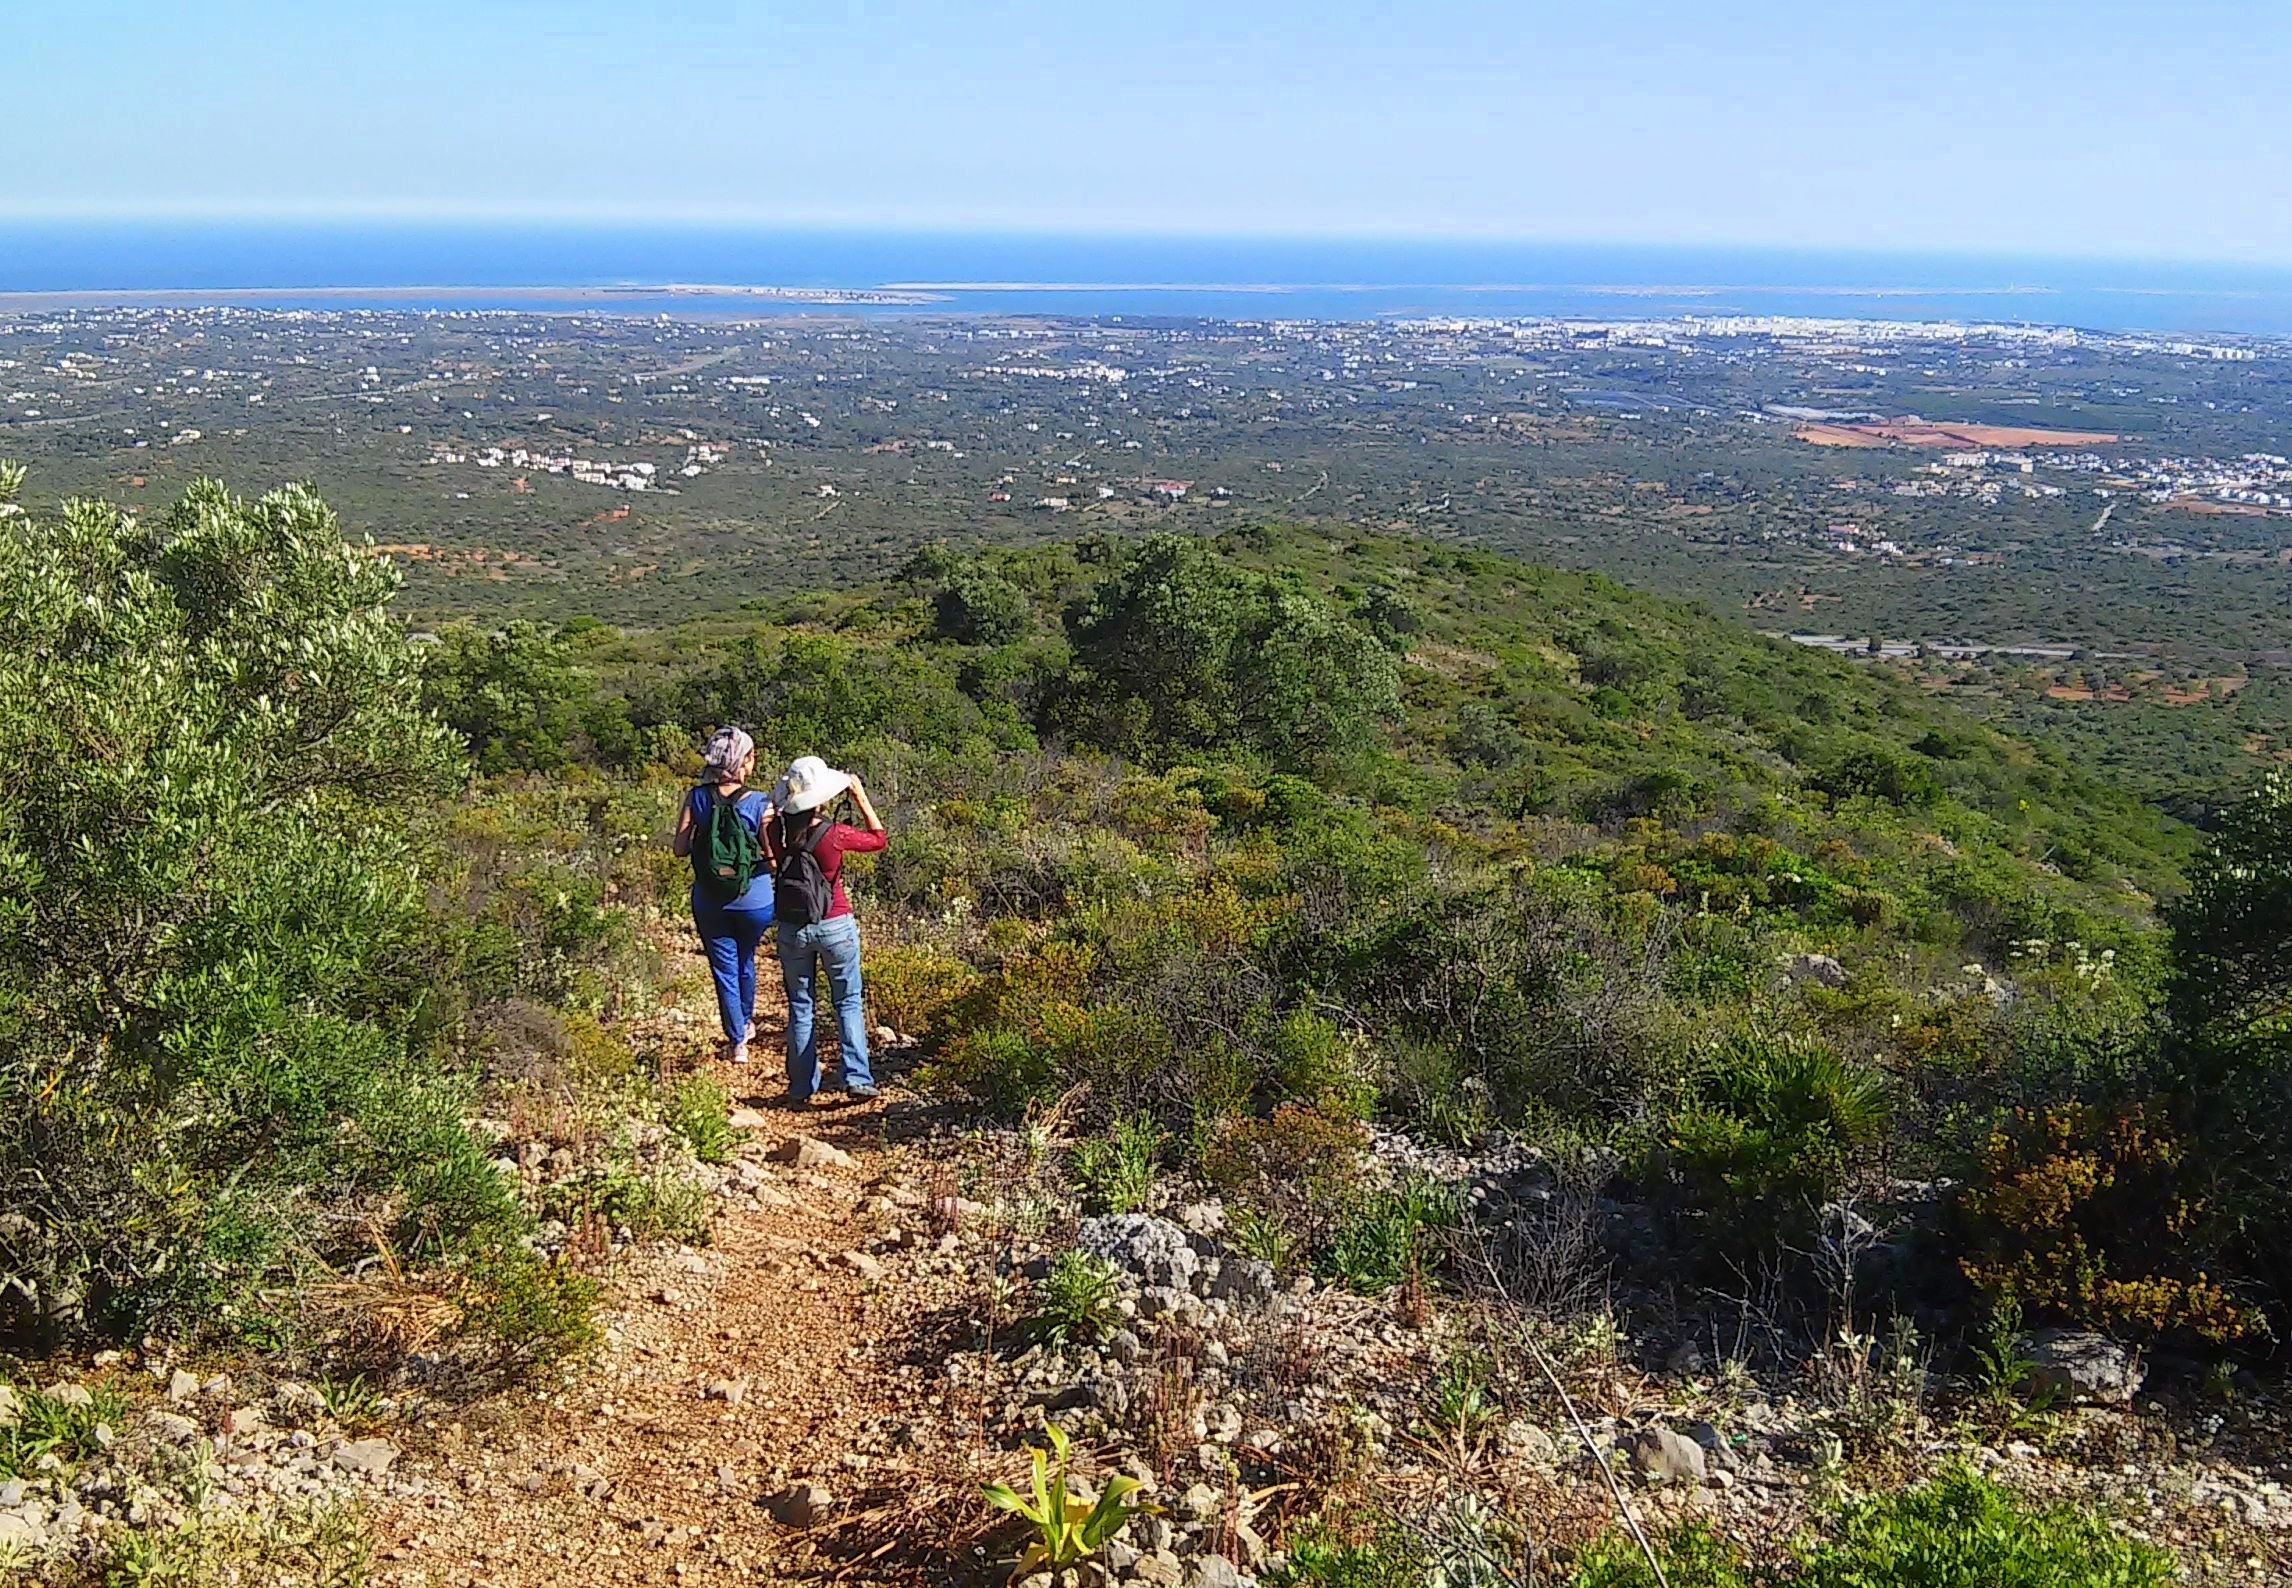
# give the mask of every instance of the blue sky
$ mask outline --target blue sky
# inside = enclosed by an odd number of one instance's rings
[[[2284,0],[1933,0],[1907,7],[1793,0],[1063,0],[474,0],[321,5],[314,0],[26,0],[10,9],[8,153],[0,159],[0,216],[222,215],[753,221],[888,227],[1440,235],[2190,258],[2292,263],[2292,4]]]

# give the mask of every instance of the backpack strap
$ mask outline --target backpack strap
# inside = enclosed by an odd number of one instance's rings
[[[805,853],[815,855],[819,844],[833,823],[822,820],[811,827],[799,842],[799,846]]]

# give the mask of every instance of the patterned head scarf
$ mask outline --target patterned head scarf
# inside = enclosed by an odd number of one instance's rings
[[[727,726],[717,730],[708,743],[704,753],[704,770],[717,781],[729,781],[737,778],[754,753],[754,742],[750,734],[735,726]]]

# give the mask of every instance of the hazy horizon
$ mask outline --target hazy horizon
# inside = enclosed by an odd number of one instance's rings
[[[625,6],[594,0],[408,1],[383,13],[228,0],[191,12],[131,0],[95,0],[18,19],[14,171],[0,224],[92,220],[723,225],[888,230],[1843,250],[2103,261],[2146,259],[2292,267],[2292,211],[2278,203],[2292,140],[2272,86],[2292,75],[2292,19],[2263,0],[1935,2],[1914,20],[1789,0],[1726,16],[1688,0],[1634,0],[1604,9],[1431,0],[1406,15],[1358,0],[1229,8],[1198,0],[1158,0],[1115,13],[1023,0],[953,8],[899,0],[799,16],[740,0]]]

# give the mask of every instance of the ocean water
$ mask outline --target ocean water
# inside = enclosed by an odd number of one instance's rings
[[[1490,243],[962,234],[675,227],[627,228],[521,225],[0,224],[0,293],[155,294],[191,290],[268,306],[431,308],[600,306],[618,312],[743,315],[824,312],[820,305],[649,293],[641,289],[684,283],[847,289],[918,288],[935,300],[924,306],[837,306],[836,313],[965,313],[1362,320],[1425,315],[1560,315],[1611,318],[1707,313],[2013,321],[2105,329],[2292,336],[2292,270],[2234,266],[1912,255]],[[616,288],[611,298],[582,300],[573,293]],[[529,289],[562,289],[560,299],[535,299]]]

